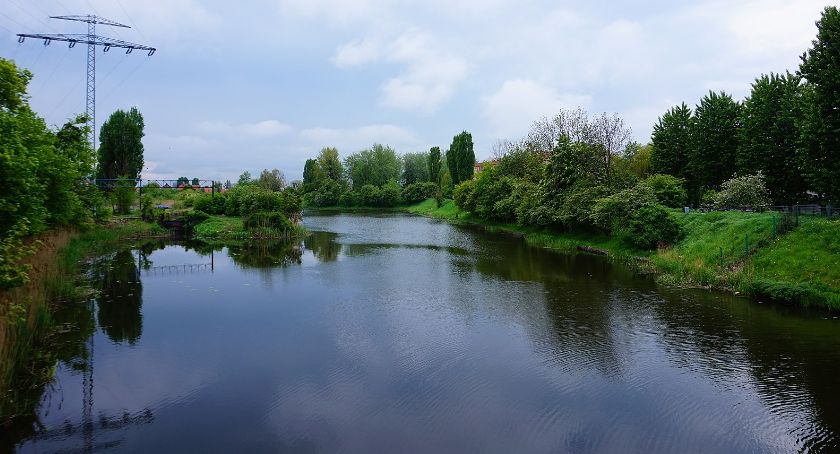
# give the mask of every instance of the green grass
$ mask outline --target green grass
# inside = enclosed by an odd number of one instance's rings
[[[840,309],[840,220],[810,219],[803,223],[799,228],[776,240],[756,253],[752,261],[753,280],[751,289],[755,292],[783,299],[795,298],[807,304],[820,304]]]
[[[245,231],[241,217],[225,216],[210,216],[207,220],[195,226],[193,233],[196,238],[212,240],[217,239],[223,239],[243,234]]]
[[[289,239],[304,235],[306,231],[303,227],[297,226],[291,231],[282,231],[268,228],[254,229],[245,229],[242,218],[233,216],[214,215],[194,227],[193,234],[196,239],[209,242],[239,240],[264,239]]]
[[[722,212],[698,213],[674,212],[684,227],[685,237],[671,248],[655,251],[645,251],[632,248],[618,238],[603,234],[555,232],[531,229],[511,224],[486,223],[459,209],[448,199],[439,209],[433,198],[405,208],[407,212],[463,224],[479,224],[488,229],[522,234],[529,244],[570,253],[578,252],[582,246],[607,252],[610,257],[637,264],[647,271],[656,271],[660,283],[671,286],[711,288],[773,298],[805,305],[818,305],[840,309],[840,220],[829,221],[823,218],[800,217],[801,226],[786,234],[774,238],[774,224],[781,224],[781,215],[777,213]]]
[[[651,254],[648,252],[634,249],[621,241],[617,238],[602,234],[590,233],[557,232],[520,226],[513,223],[489,223],[481,220],[467,212],[460,210],[455,204],[453,200],[445,200],[438,209],[435,199],[428,199],[420,203],[406,207],[403,211],[428,217],[450,221],[455,223],[480,225],[487,230],[518,234],[524,237],[527,243],[534,246],[563,251],[567,253],[575,253],[580,252],[580,247],[588,247],[607,252],[612,258],[632,258]]]
[[[765,245],[772,239],[774,218],[778,219],[779,215],[774,213],[733,212],[723,212],[676,214],[683,224],[685,236],[680,242],[670,249],[658,251],[654,260],[658,270],[663,273],[662,282],[675,285],[705,287],[744,291],[748,288],[749,273],[748,259],[755,250]]]
[[[452,220],[467,220],[470,214],[460,210],[451,199],[444,199],[441,207],[437,207],[437,202],[433,199],[428,199],[417,204],[406,207],[405,211],[416,214],[439,219]]]

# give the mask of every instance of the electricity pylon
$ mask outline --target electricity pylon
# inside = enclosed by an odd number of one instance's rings
[[[52,41],[60,41],[69,42],[69,48],[73,47],[78,43],[87,44],[87,75],[86,108],[87,121],[90,128],[88,139],[91,145],[92,149],[96,150],[96,101],[95,86],[96,78],[95,73],[96,59],[95,50],[96,46],[103,46],[103,52],[108,52],[111,47],[126,48],[126,54],[130,54],[134,49],[148,51],[148,56],[155,54],[156,48],[96,35],[95,30],[96,24],[108,25],[117,27],[130,28],[126,25],[94,15],[70,15],[66,16],[49,16],[56,19],[84,22],[88,23],[88,34],[17,34],[19,43],[23,43],[26,38],[36,38],[44,40],[43,44],[47,46]]]

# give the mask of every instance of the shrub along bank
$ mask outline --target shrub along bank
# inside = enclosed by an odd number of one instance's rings
[[[657,281],[665,285],[716,289],[800,304],[840,309],[840,245],[836,240],[840,235],[840,220],[800,217],[801,225],[782,235],[784,218],[780,213],[722,212],[700,212],[682,213],[672,209],[669,213],[681,227],[682,237],[673,246],[650,250],[637,248],[620,237],[600,232],[564,232],[548,228],[524,227],[516,224],[489,222],[458,208],[452,200],[446,200],[439,209],[435,200],[428,200],[406,208],[407,212],[457,223],[481,225],[489,229],[521,233],[527,242],[535,246],[560,250],[567,253],[602,251],[612,257],[630,262],[657,274]]]

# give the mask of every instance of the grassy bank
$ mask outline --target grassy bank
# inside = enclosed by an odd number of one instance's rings
[[[775,213],[720,212],[702,213],[675,213],[684,227],[685,237],[673,247],[656,251],[644,251],[633,248],[616,238],[606,235],[587,233],[566,233],[524,228],[516,225],[486,224],[456,207],[453,201],[447,200],[439,209],[432,199],[404,208],[407,212],[458,223],[477,224],[493,229],[521,233],[529,244],[574,253],[584,250],[603,251],[612,257],[633,262],[658,274],[657,280],[665,285],[716,289],[808,305],[818,305],[840,310],[840,228],[840,220],[801,217],[801,226],[784,235],[775,235],[781,216]]]
[[[246,228],[241,217],[220,215],[214,215],[195,226],[193,230],[193,235],[196,239],[208,242],[227,241],[259,239],[290,239],[304,235],[306,231],[300,226],[295,226],[293,230],[289,231],[266,228],[254,228],[250,229]]]
[[[79,285],[83,265],[87,258],[108,252],[125,239],[152,234],[158,231],[158,226],[137,221],[112,223],[108,226],[93,226],[77,231],[62,230],[50,232],[37,239],[38,248],[36,253],[26,261],[32,266],[29,281],[26,285],[0,293],[0,400],[0,424],[9,421],[13,416],[31,413],[40,395],[39,389],[47,383],[52,375],[55,359],[51,343],[56,328],[53,316],[55,305],[81,297],[86,293],[84,285]]]

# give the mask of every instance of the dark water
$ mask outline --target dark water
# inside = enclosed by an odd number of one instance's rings
[[[102,257],[91,269],[101,294],[96,300],[64,309],[60,315],[70,321],[54,385],[44,394],[34,430],[0,436],[23,452],[131,451],[135,452],[771,452],[840,450],[840,322],[829,316],[702,292],[664,290],[625,267],[591,256],[567,256],[525,246],[520,239],[456,227],[414,216],[308,216],[306,226],[316,232],[300,244],[268,244],[214,248],[195,244],[155,245]]]

